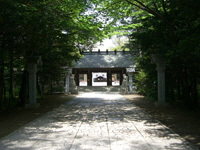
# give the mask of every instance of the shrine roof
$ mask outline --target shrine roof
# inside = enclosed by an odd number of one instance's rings
[[[84,55],[79,61],[75,62],[74,61],[74,66],[71,68],[130,68],[135,67],[134,56],[134,54],[128,51],[104,51],[98,52],[99,51],[95,52],[84,52],[83,55]]]

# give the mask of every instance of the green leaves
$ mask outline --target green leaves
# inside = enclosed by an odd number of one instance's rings
[[[126,34],[132,37],[131,44],[133,45],[133,49],[138,51],[142,55],[137,60],[138,65],[142,71],[137,75],[138,77],[136,83],[138,85],[138,89],[147,95],[152,95],[156,94],[153,82],[150,81],[155,77],[155,66],[150,63],[151,55],[156,53],[161,54],[166,58],[166,78],[167,82],[166,91],[167,98],[171,101],[181,100],[185,103],[190,104],[198,103],[198,96],[199,85],[200,67],[197,65],[200,59],[200,49],[199,51],[200,44],[199,40],[200,30],[200,13],[199,8],[200,4],[199,1],[193,0],[116,0],[105,0],[101,1],[97,0],[90,0],[95,4],[96,16],[104,18],[97,21],[104,23],[104,33],[110,36],[117,34],[118,35]],[[189,99],[193,99],[190,102]]]
[[[0,73],[9,70],[19,70],[26,69],[30,56],[41,56],[43,64],[40,68],[39,77],[43,85],[49,85],[50,80],[58,80],[63,79],[63,66],[72,66],[72,61],[77,60],[81,57],[80,53],[81,51],[91,49],[94,43],[100,40],[104,36],[102,31],[99,29],[102,28],[100,23],[94,21],[95,16],[89,15],[85,15],[85,12],[91,8],[91,4],[86,0],[78,0],[74,1],[68,0],[44,0],[40,1],[32,0],[0,0],[0,10],[1,8],[0,17]],[[3,80],[4,75],[5,74],[1,73],[0,76]],[[20,82],[18,82],[16,86],[20,86]],[[13,62],[12,66],[8,63]],[[10,55],[13,55],[12,59],[12,62]],[[20,78],[23,74],[19,74]],[[49,82],[45,82],[47,78]],[[9,81],[13,83],[13,80]]]

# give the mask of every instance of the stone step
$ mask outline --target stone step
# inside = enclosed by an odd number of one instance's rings
[[[79,92],[120,92],[120,86],[79,86],[78,89]]]

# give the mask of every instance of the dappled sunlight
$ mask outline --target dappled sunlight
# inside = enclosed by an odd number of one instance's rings
[[[37,119],[31,123],[4,138],[0,142],[0,149],[27,149],[31,150],[40,149],[70,149],[68,150],[76,149],[83,150],[81,149],[104,150],[126,150],[134,149],[138,150],[159,149],[192,149],[191,147],[181,140],[179,136],[157,121],[152,119],[137,107],[126,100],[121,95],[114,93],[82,93],[72,100],[48,113],[44,116]]]

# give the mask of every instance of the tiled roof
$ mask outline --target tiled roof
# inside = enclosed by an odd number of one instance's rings
[[[79,61],[75,62],[74,61],[74,66],[71,68],[128,68],[135,67],[134,56],[129,52],[118,51],[116,52],[112,51],[111,53],[110,51],[108,52],[104,51],[106,52],[91,52],[93,53],[86,52],[82,54],[84,55]]]

